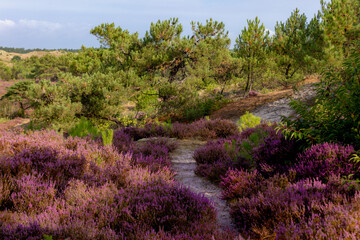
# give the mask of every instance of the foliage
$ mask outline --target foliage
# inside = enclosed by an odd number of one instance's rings
[[[257,75],[259,74],[258,68],[264,63],[264,59],[267,55],[269,40],[268,36],[269,32],[265,30],[264,24],[260,24],[260,21],[257,16],[254,20],[247,20],[248,26],[244,28],[239,36],[236,40],[236,44],[234,49],[238,56],[244,59],[244,64],[243,68],[247,76],[247,79],[245,88],[245,92],[248,92],[252,90],[252,87]]]
[[[11,74],[11,68],[7,66],[2,62],[0,62],[0,80],[4,80],[6,81],[11,80],[12,75]]]
[[[31,88],[34,83],[35,82],[28,80],[24,80],[26,81],[21,81],[14,84],[8,88],[6,94],[0,98],[3,100],[7,99],[7,100],[12,102],[19,103],[20,110],[23,114],[19,114],[24,116],[25,110],[30,108],[36,106],[36,101],[35,101],[29,96],[30,94]]]
[[[308,149],[298,156],[297,162],[294,168],[297,178],[301,179],[311,177],[317,178],[323,182],[327,182],[332,174],[334,175],[338,175],[342,177],[349,176],[350,174],[357,178],[359,177],[354,164],[349,160],[350,156],[354,153],[354,148],[351,146],[343,146],[336,144],[323,143],[315,145]]]
[[[123,129],[119,130],[115,130],[113,136],[113,145],[115,148],[119,153],[124,152],[128,152],[132,151],[134,147],[134,143],[130,135],[125,132],[126,129]]]
[[[113,136],[114,132],[113,129],[106,128],[101,130],[100,129],[100,133],[102,141],[104,146],[107,146],[112,145],[113,140]]]
[[[299,138],[304,138],[311,144],[322,142],[337,142],[359,146],[360,142],[359,131],[360,115],[358,111],[359,95],[359,70],[358,72],[360,62],[359,53],[359,48],[353,49],[349,58],[345,60],[342,70],[330,69],[326,70],[323,75],[324,77],[317,86],[317,94],[315,104],[310,107],[297,101],[292,101],[291,106],[300,116],[299,121],[295,120],[287,119],[286,124],[282,129],[287,136],[293,136]]]
[[[273,51],[275,51],[277,64],[283,76],[282,80],[282,84],[286,86],[292,81],[298,81],[302,79],[299,76],[295,79],[297,73],[305,66],[307,65],[306,60],[307,52],[306,47],[306,43],[308,39],[307,32],[306,33],[307,25],[306,18],[305,14],[300,14],[300,10],[295,9],[285,23],[281,22],[276,24],[275,29],[275,34],[273,40]]]
[[[248,197],[257,192],[258,190],[257,188],[261,179],[261,175],[259,175],[257,171],[250,171],[234,169],[229,169],[226,173],[221,179],[220,185],[223,190],[222,192],[223,198],[227,200],[231,200],[244,197]]]
[[[0,189],[2,193],[0,197],[0,237],[6,239],[168,239],[211,239],[214,235],[219,239],[233,239],[236,234],[222,232],[216,222],[216,213],[209,201],[203,196],[196,194],[174,182],[172,173],[165,167],[152,172],[137,165],[132,166],[132,162],[137,160],[133,155],[124,153],[118,154],[112,146],[103,146],[89,139],[74,138],[70,137],[66,139],[54,132],[41,131],[24,134],[5,132],[0,135]],[[168,144],[168,139],[151,139],[141,151],[145,154],[152,151],[156,145],[170,150],[175,148],[174,144]]]
[[[6,67],[7,77],[19,79],[31,78],[37,80],[27,89],[19,89],[18,98],[14,101],[35,109],[32,119],[37,126],[69,130],[82,116],[97,120],[108,120],[118,123],[124,117],[143,115],[152,118],[159,114],[168,116],[173,120],[192,121],[208,115],[227,101],[220,96],[225,95],[225,89],[233,84],[244,85],[245,90],[273,89],[283,85],[288,85],[302,79],[304,74],[316,72],[329,56],[324,50],[330,40],[325,36],[330,30],[326,30],[331,21],[330,6],[324,4],[322,14],[318,14],[308,24],[305,17],[296,9],[285,23],[277,23],[275,36],[271,39],[258,18],[248,21],[248,25],[238,37],[234,50],[230,50],[230,41],[224,23],[210,19],[205,22],[191,22],[192,31],[189,36],[183,36],[183,26],[176,17],[152,23],[142,39],[138,33],[132,33],[112,23],[105,23],[93,28],[90,33],[99,39],[101,47],[96,49],[83,47],[76,53],[66,53],[58,57],[48,54],[41,57],[36,56],[12,62],[12,68]],[[129,107],[130,111],[123,111],[123,106],[129,103],[136,104],[135,108]],[[353,24],[351,39],[355,38],[357,25]]]
[[[355,47],[355,43],[359,38],[359,23],[360,5],[358,1],[354,0],[332,0],[328,2],[321,0],[321,16],[323,20],[323,27],[324,35],[327,44],[326,48],[329,60],[332,66],[340,66],[344,59],[348,57],[351,53],[351,49]]]
[[[267,137],[264,137],[262,142],[257,147],[252,150],[252,156],[258,167],[257,170],[265,176],[269,175],[273,175],[276,173],[281,173],[286,172],[288,167],[294,164],[298,153],[300,152],[299,145],[293,140],[288,140],[280,133],[271,132]]]
[[[93,137],[93,138],[98,136],[99,134],[99,132],[96,126],[93,125],[92,122],[84,117],[82,117],[79,122],[75,125],[75,127],[69,130],[68,134],[73,137],[80,137],[82,138],[88,136]]]
[[[204,147],[195,151],[194,158],[197,163],[197,167],[195,171],[198,175],[203,176],[215,182],[219,182],[225,175],[229,168],[234,168],[248,170],[253,170],[257,169],[261,173],[265,171],[269,174],[274,174],[281,169],[282,164],[281,160],[284,159],[288,160],[288,156],[297,153],[293,153],[296,149],[287,147],[293,144],[286,141],[280,142],[277,140],[281,138],[281,134],[278,136],[273,128],[267,124],[257,125],[257,128],[249,128],[238,135],[229,136],[225,139],[220,139],[216,141],[208,141]],[[275,144],[268,144],[268,142],[273,143],[269,139],[275,140]],[[261,154],[265,153],[265,159],[261,158]],[[269,167],[271,165],[274,169]],[[275,163],[271,162],[272,159]],[[267,170],[272,169],[270,172]]]
[[[228,169],[233,166],[232,160],[224,147],[224,140],[220,140],[216,141],[209,141],[204,147],[199,149],[194,152],[194,158],[197,164],[196,168],[195,173],[208,179],[212,181],[217,182],[220,180],[220,176],[225,175]]]
[[[241,116],[237,123],[239,126],[239,128],[240,132],[248,128],[253,128],[261,123],[261,118],[256,116],[255,116],[247,111],[244,115]]]

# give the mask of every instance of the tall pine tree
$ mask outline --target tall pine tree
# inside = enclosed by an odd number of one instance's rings
[[[246,74],[247,78],[245,89],[245,93],[251,90],[251,89],[256,77],[258,67],[262,65],[266,57],[268,46],[268,40],[269,32],[265,30],[265,26],[261,23],[257,16],[254,20],[247,20],[248,26],[244,28],[239,36],[236,40],[235,51],[239,57],[243,59],[244,66],[243,67]]]

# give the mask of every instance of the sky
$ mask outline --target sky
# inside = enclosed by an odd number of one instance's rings
[[[233,45],[243,28],[247,26],[247,19],[258,17],[268,30],[273,31],[277,21],[285,22],[295,8],[299,9],[301,13],[305,13],[309,21],[320,8],[320,0],[0,0],[0,46],[20,48],[36,48],[57,49],[61,48],[78,49],[83,45],[87,47],[98,47],[99,43],[95,36],[90,34],[91,29],[103,23],[112,23],[132,33],[137,32],[143,37],[145,33],[149,29],[151,22],[177,17],[182,25],[184,30],[183,35],[191,35],[191,21],[206,23],[206,19],[211,18],[215,20],[224,22],[226,28]]]

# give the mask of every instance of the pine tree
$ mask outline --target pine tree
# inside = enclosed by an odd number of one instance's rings
[[[267,55],[268,43],[269,37],[269,32],[265,30],[264,24],[260,24],[260,21],[257,16],[254,20],[247,20],[248,26],[243,29],[241,34],[236,40],[235,51],[240,58],[243,58],[244,64],[244,69],[247,75],[247,79],[245,89],[246,93],[251,90],[253,84],[255,79],[255,75],[258,74],[257,70],[263,63]]]
[[[354,45],[356,40],[358,40],[360,36],[360,0],[332,0],[328,2],[321,0],[321,14],[323,21],[324,36],[328,43],[327,49],[330,61],[333,64],[340,65],[343,59],[349,55],[349,51]]]
[[[306,32],[307,26],[306,18],[305,14],[300,14],[299,10],[295,9],[285,23],[281,22],[276,24],[275,29],[275,34],[273,38],[273,51],[277,54],[276,59],[279,68],[283,75],[284,79],[284,84],[286,84],[294,77],[296,73],[303,69],[305,65],[305,61],[307,54],[306,47],[306,43],[308,39]]]

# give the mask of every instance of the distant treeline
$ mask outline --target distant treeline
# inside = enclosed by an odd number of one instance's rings
[[[3,50],[7,52],[18,53],[27,53],[35,51],[60,51],[73,52],[77,52],[80,50],[78,49],[46,49],[42,49],[38,48],[32,49],[16,48],[6,47],[1,47],[0,45],[0,50]]]

